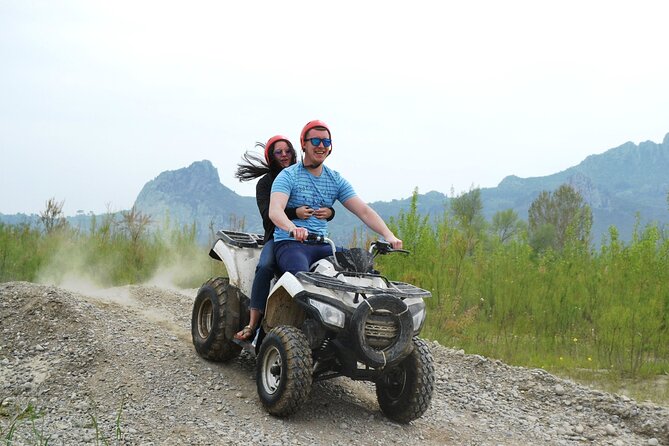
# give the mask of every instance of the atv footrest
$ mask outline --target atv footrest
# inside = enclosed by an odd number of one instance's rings
[[[250,341],[246,341],[235,339],[233,339],[233,342],[238,345],[244,350],[248,351],[250,353],[255,354],[255,345]]]

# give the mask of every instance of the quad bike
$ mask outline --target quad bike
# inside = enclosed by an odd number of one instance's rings
[[[261,235],[230,231],[218,231],[210,256],[225,263],[229,278],[212,278],[199,289],[192,313],[192,336],[196,351],[204,358],[214,361],[226,361],[238,356],[244,346],[256,354],[256,380],[259,397],[267,411],[276,416],[287,416],[296,412],[309,395],[313,382],[342,376],[375,382],[378,403],[383,413],[394,421],[407,423],[422,416],[429,406],[433,392],[434,374],[433,358],[426,343],[418,337],[425,318],[425,304],[423,299],[432,296],[429,292],[409,284],[390,281],[373,269],[375,255],[409,251],[392,249],[388,242],[374,241],[367,252],[359,247],[337,253],[333,242],[327,238],[310,236],[311,240],[329,243],[333,249],[333,255],[314,263],[309,272],[287,273],[276,279],[267,301],[265,313],[253,344],[236,341],[233,335],[248,323],[251,285],[263,242]]]

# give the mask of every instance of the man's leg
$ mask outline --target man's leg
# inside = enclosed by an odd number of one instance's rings
[[[299,242],[293,241],[285,241],[275,244],[276,261],[281,272],[289,272],[293,275],[301,271],[308,271],[310,264],[310,258],[307,246]]]
[[[309,266],[319,260],[327,257],[333,255],[332,249],[329,244],[318,244],[314,245],[308,245],[309,249],[308,253],[309,257],[308,260]]]

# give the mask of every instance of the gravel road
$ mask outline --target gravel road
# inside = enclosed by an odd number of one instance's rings
[[[132,286],[85,292],[23,282],[0,283],[0,442],[15,444],[47,444],[200,445],[225,444],[282,445],[376,445],[400,444],[495,445],[669,445],[669,409],[588,388],[554,376],[542,370],[522,368],[429,343],[435,361],[436,381],[431,407],[423,417],[405,426],[390,421],[380,412],[372,384],[340,378],[314,384],[309,399],[300,412],[285,420],[267,415],[258,399],[254,380],[255,358],[247,353],[228,363],[214,363],[201,359],[193,348],[190,332],[190,316],[196,290],[174,290],[143,286]],[[31,406],[40,416],[32,421],[25,410]]]

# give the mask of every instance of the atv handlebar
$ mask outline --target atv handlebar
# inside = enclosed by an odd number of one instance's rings
[[[369,252],[375,256],[378,255],[384,255],[394,253],[410,254],[410,251],[403,249],[393,249],[391,244],[383,240],[376,240],[370,244]],[[313,233],[309,233],[304,241],[315,243],[326,243],[330,245],[332,249],[332,258],[336,266],[341,268],[336,256],[336,247],[333,241],[324,235]],[[288,232],[290,237],[295,237],[292,230]]]
[[[393,249],[390,243],[380,240],[376,240],[370,244],[369,253],[373,253],[375,250],[377,254],[383,255],[393,253],[399,253],[410,254],[410,251],[402,249]]]
[[[315,233],[308,233],[305,241],[309,242],[318,243],[326,243],[330,245],[332,250],[332,257],[334,262],[336,266],[340,268],[339,262],[336,257],[336,247],[333,241],[323,235]],[[289,237],[294,237],[292,229],[289,233]]]

